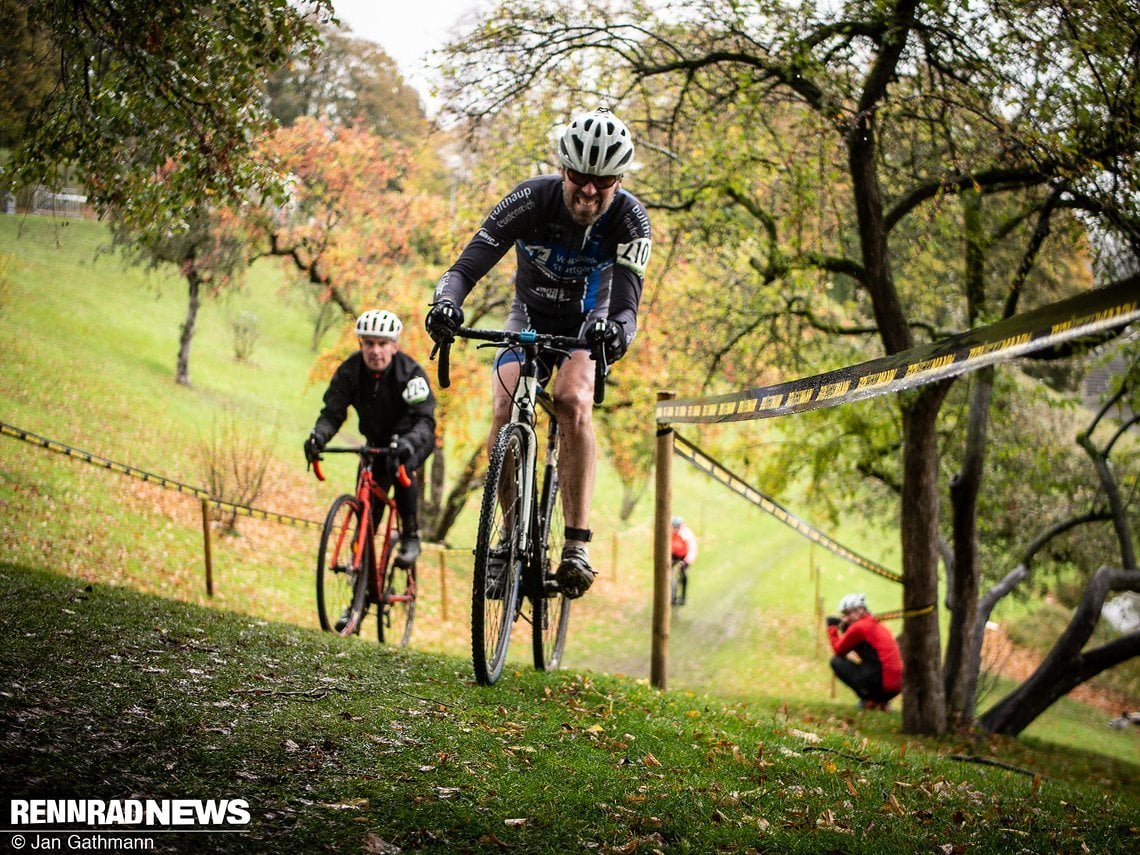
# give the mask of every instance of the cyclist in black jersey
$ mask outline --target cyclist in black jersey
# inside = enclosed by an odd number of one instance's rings
[[[397,345],[403,324],[396,315],[386,310],[368,310],[357,319],[355,326],[360,348],[341,363],[333,375],[324,396],[324,405],[309,436],[304,443],[304,453],[309,462],[319,459],[321,451],[346,421],[349,407],[356,411],[361,432],[371,447],[388,447],[391,436],[397,435],[396,459],[378,459],[372,468],[376,482],[383,491],[395,483],[395,497],[400,519],[400,538],[396,561],[398,566],[411,567],[421,551],[417,514],[418,500],[418,470],[435,447],[435,398],[423,368]],[[395,478],[396,467],[403,464],[412,482],[405,486]]]
[[[645,269],[651,250],[650,222],[643,203],[622,187],[622,177],[633,162],[634,149],[628,128],[606,109],[574,117],[559,141],[560,173],[526,179],[493,207],[483,224],[439,282],[425,324],[435,342],[450,341],[463,322],[462,301],[513,245],[517,260],[515,293],[506,328],[582,337],[605,348],[607,362],[621,359],[634,338]],[[596,455],[592,415],[594,373],[589,351],[580,349],[544,368],[554,377],[552,390],[562,438],[560,471],[566,532],[557,578],[567,597],[581,596],[597,575],[589,564],[587,545],[591,538],[589,516],[594,486]],[[502,350],[495,360],[493,387],[493,418],[488,448],[509,416],[512,391],[518,376],[518,356]]]

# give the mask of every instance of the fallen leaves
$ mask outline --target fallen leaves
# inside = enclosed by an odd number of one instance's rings
[[[368,855],[397,855],[402,851],[400,847],[381,838],[370,831],[365,837],[363,851]]]

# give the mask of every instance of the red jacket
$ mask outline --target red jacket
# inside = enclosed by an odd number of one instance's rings
[[[847,627],[846,631],[841,635],[837,626],[831,626],[827,628],[832,647],[836,655],[843,656],[852,651],[856,652],[864,662],[878,660],[881,666],[883,687],[885,691],[902,691],[902,663],[900,650],[892,633],[871,615],[867,614]]]

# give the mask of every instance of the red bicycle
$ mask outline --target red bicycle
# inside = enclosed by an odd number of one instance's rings
[[[316,573],[318,614],[322,629],[344,636],[359,633],[362,622],[372,605],[376,605],[378,641],[388,640],[401,647],[408,645],[414,620],[416,600],[416,575],[414,562],[410,567],[398,566],[394,561],[399,534],[397,509],[391,490],[383,490],[377,485],[372,472],[373,462],[394,452],[397,439],[394,435],[388,448],[374,447],[326,447],[322,453],[352,453],[360,456],[355,494],[342,494],[333,501],[325,519],[318,552]],[[411,481],[402,463],[395,477],[406,487]],[[325,480],[318,458],[313,464],[314,473],[319,480]]]

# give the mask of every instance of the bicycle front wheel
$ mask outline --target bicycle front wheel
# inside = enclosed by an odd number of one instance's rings
[[[522,507],[526,474],[525,460],[527,439],[520,429],[509,423],[499,432],[486,477],[476,540],[472,603],[472,659],[477,682],[483,685],[492,685],[501,674],[506,658],[518,600],[522,556],[519,551],[521,530],[524,524]]]
[[[387,641],[402,648],[407,646],[411,637],[416,605],[416,576],[414,563],[410,568],[397,567],[390,555],[378,617],[378,633],[380,642]]]
[[[546,597],[540,583],[539,590],[535,591],[532,598],[533,607],[532,640],[534,667],[539,670],[548,671],[556,670],[560,665],[569,623],[571,600],[561,593]],[[538,546],[537,554],[541,556],[540,568],[542,580],[552,579],[560,560],[565,538],[565,523],[560,499],[557,465],[547,465],[539,507]]]
[[[326,517],[319,546],[316,572],[318,616],[322,630],[348,635],[358,632],[364,612],[368,585],[367,573],[368,559],[367,537],[360,555],[354,555],[355,544],[361,539],[365,524],[360,503],[354,495],[343,494],[334,501]]]

